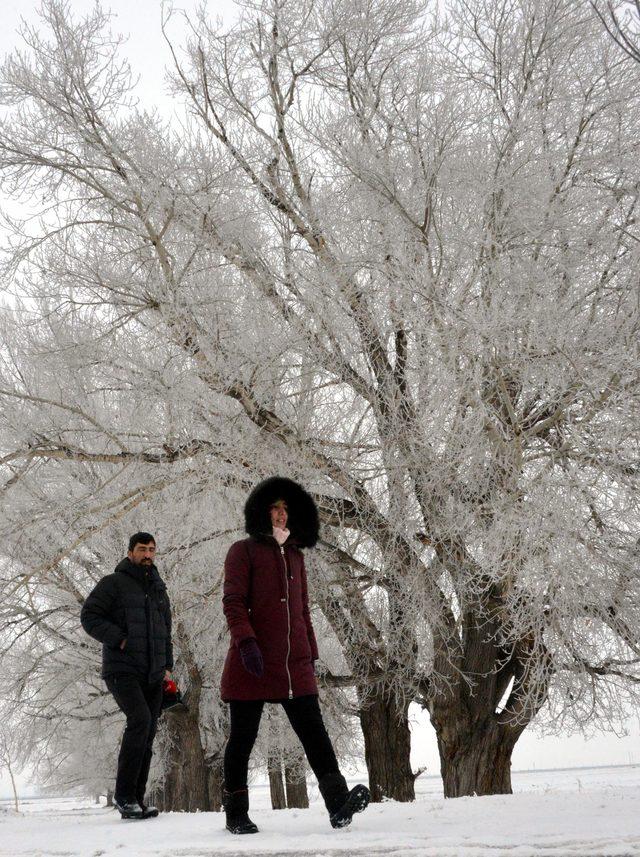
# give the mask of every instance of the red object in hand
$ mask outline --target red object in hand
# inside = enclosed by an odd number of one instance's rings
[[[161,711],[167,711],[175,709],[184,711],[189,709],[184,701],[175,681],[169,678],[164,678],[162,685],[163,691],[162,696]]]

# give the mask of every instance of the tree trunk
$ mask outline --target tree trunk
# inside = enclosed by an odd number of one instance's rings
[[[19,801],[16,783],[11,765],[9,759],[7,758],[5,763],[8,771],[11,783],[14,802],[14,808],[16,813],[20,812],[19,811]]]
[[[301,757],[289,763],[284,765],[284,771],[286,791],[286,799],[288,808],[308,808],[309,804],[306,779],[305,774],[304,761]]]
[[[414,784],[415,780],[410,763],[410,734],[408,722],[408,702],[398,704],[394,699],[379,695],[367,698],[360,710],[360,720],[364,738],[366,760],[372,801],[379,802],[385,797],[404,802],[413,801],[415,797]]]
[[[268,771],[272,809],[276,810],[286,808],[286,800],[282,769],[282,761],[279,753],[269,754],[268,765]]]
[[[447,635],[434,640],[435,657],[434,671],[444,676],[449,672],[448,688],[430,694],[426,702],[437,737],[445,797],[502,794],[511,794],[511,756],[519,737],[546,700],[547,683],[531,682],[528,659],[540,656],[538,646],[544,651],[544,647],[534,632],[523,636],[508,650],[496,645],[500,635],[500,620],[503,602],[500,590],[488,584],[482,599],[465,610],[460,637],[454,628],[449,627]],[[453,663],[459,668],[457,676],[450,668]],[[464,680],[462,676],[474,677],[472,683]]]
[[[189,677],[188,710],[175,709],[165,714],[170,745],[166,762],[164,782],[157,786],[154,796],[158,808],[163,811],[218,811],[221,804],[221,780],[220,763],[213,766],[207,764],[199,726],[202,678],[196,665],[190,658],[185,641],[181,640],[182,655],[187,664]]]
[[[206,760],[207,765],[209,805],[213,811],[220,811],[222,807],[222,797],[224,782],[223,753],[222,753],[211,759]]]
[[[205,760],[196,712],[190,708],[189,712],[172,712],[166,715],[171,744],[167,760],[167,771],[164,782],[158,790],[156,798],[158,808],[164,811],[209,811],[215,808],[211,804],[209,792],[209,773]]]
[[[456,728],[441,730],[436,729],[440,756],[444,793],[445,798],[477,795],[512,794],[511,777],[511,755],[520,732],[495,722],[481,723],[474,728],[463,732]]]

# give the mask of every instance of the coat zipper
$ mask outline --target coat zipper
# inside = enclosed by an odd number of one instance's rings
[[[284,547],[283,545],[280,545],[280,551],[283,559],[285,574],[286,602],[288,624],[287,647],[287,656],[285,665],[288,678],[289,694],[288,693],[289,699],[293,699],[293,694],[291,676],[289,668],[289,662],[291,647],[291,621],[289,597],[288,576],[288,569]]]
[[[153,643],[153,638],[151,626],[150,607],[149,594],[145,591],[145,617],[146,625],[147,647],[148,666],[149,670],[148,675],[148,680],[151,676],[153,667],[153,653],[152,649]]]

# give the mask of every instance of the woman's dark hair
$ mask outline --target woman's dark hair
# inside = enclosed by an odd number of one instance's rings
[[[130,537],[128,546],[128,550],[131,552],[138,543],[145,545],[152,543],[155,545],[155,540],[154,536],[147,532],[141,531],[137,532]]]
[[[288,510],[288,526],[294,539],[300,547],[312,547],[317,543],[319,536],[319,519],[317,507],[313,499],[298,483],[283,477],[271,477],[255,486],[245,503],[245,530],[252,536],[259,537],[272,532],[269,508],[279,500],[285,500]]]

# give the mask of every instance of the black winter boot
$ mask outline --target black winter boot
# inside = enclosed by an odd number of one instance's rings
[[[147,805],[144,800],[144,796],[137,795],[137,802],[142,810],[142,819],[146,819],[158,817],[160,811],[154,806]]]
[[[338,771],[324,775],[319,782],[319,788],[328,811],[332,827],[337,828],[345,827],[350,824],[354,813],[363,811],[367,806],[370,800],[370,793],[366,786],[359,784],[349,790],[343,776]]]
[[[250,834],[258,832],[258,828],[250,819],[248,815],[249,801],[247,788],[238,791],[230,792],[223,790],[223,802],[226,818],[226,829],[235,834]]]
[[[139,803],[143,812],[142,818],[146,819],[158,817],[160,811],[154,806],[149,806],[143,803]]]
[[[143,819],[143,810],[136,800],[132,799],[122,799],[114,797],[113,804],[120,813],[122,819]]]

